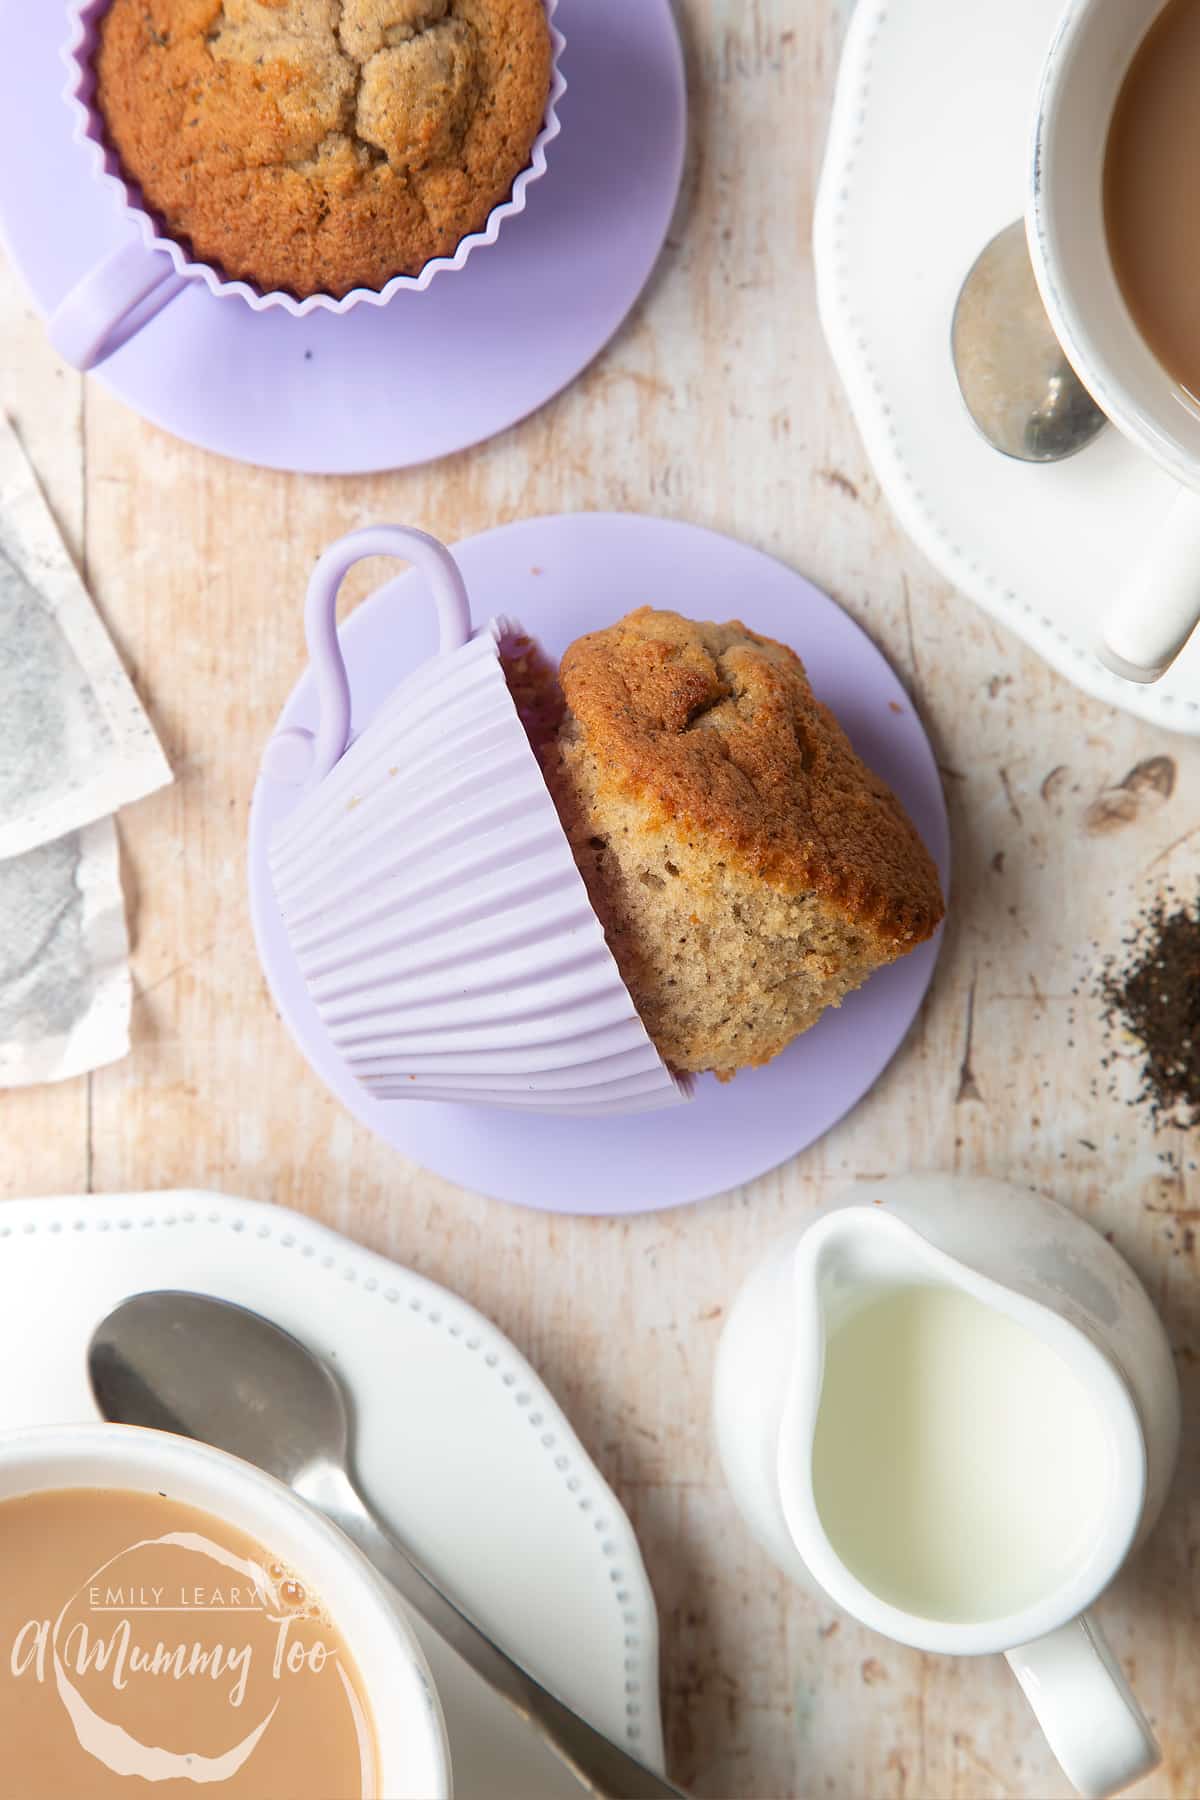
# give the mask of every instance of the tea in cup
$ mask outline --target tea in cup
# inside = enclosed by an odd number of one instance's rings
[[[1200,317],[1195,300],[1200,287],[1200,225],[1192,176],[1200,161],[1200,6],[1193,0],[1168,0],[1142,40],[1125,75],[1110,124],[1104,162],[1105,221],[1110,252],[1121,292],[1139,330],[1165,370],[1189,397],[1200,402]]]

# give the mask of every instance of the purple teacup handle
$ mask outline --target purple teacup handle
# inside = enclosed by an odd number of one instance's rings
[[[149,250],[137,240],[126,242],[81,278],[60,303],[49,320],[49,336],[58,355],[83,372],[95,368],[125,344],[187,286],[190,278],[179,274],[166,252]]]
[[[388,556],[407,560],[424,574],[435,602],[439,624],[439,656],[464,646],[471,634],[470,608],[465,584],[453,555],[438,539],[416,529],[399,526],[379,526],[358,530],[337,541],[320,557],[310,580],[305,609],[305,631],[319,707],[317,732],[300,727],[283,727],[267,744],[261,772],[272,781],[293,787],[321,781],[341,758],[349,742],[351,726],[351,697],[347,672],[337,633],[337,598],[342,581],[355,563],[367,557]]]

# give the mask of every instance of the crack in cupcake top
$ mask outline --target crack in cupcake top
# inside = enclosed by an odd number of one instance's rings
[[[299,132],[284,159],[298,167],[347,141],[372,160],[384,157],[398,174],[421,168],[451,153],[461,139],[477,89],[477,37],[470,21],[453,15],[452,0],[226,0],[207,40],[212,58],[258,69],[268,62],[285,62],[296,76],[279,103]]]
[[[338,36],[347,54],[362,63],[385,47],[406,42],[445,18],[450,9],[450,0],[342,0],[338,28]]]

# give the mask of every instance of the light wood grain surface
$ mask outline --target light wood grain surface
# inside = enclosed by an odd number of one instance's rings
[[[205,1185],[294,1206],[447,1284],[491,1315],[539,1367],[633,1517],[662,1614],[666,1735],[673,1774],[701,1796],[902,1800],[1061,1795],[1068,1792],[1000,1659],[952,1662],[893,1647],[788,1586],[750,1540],[724,1491],[708,1424],[710,1368],[723,1314],[741,1278],[775,1236],[845,1188],[913,1167],[982,1171],[1042,1186],[1112,1233],[1166,1314],[1185,1390],[1185,1456],[1163,1526],[1100,1609],[1165,1745],[1166,1765],[1139,1793],[1188,1800],[1200,1793],[1200,1309],[1195,1228],[1200,1209],[1193,1140],[1161,1136],[1097,1080],[1106,1042],[1090,985],[1099,954],[1116,947],[1145,896],[1168,881],[1194,888],[1200,864],[1200,749],[1085,699],[945,586],[900,536],[867,466],[816,324],[808,228],[841,30],[833,0],[679,0],[693,105],[686,187],[659,271],[627,327],[573,389],[514,432],[427,470],[369,479],[310,480],[249,470],[174,442],[56,363],[17,278],[0,287],[2,394],[163,738],[178,784],[121,817],[137,993],[132,1056],[88,1080],[0,1097],[0,1187],[9,1194]],[[895,662],[933,734],[952,814],[956,862],[950,926],[932,993],[905,1047],[870,1096],[820,1144],[769,1178],[696,1208],[619,1222],[560,1219],[505,1207],[449,1186],[381,1146],[339,1108],[304,1065],[274,1014],[254,957],[242,874],[247,807],[260,747],[302,663],[297,609],[312,560],[336,534],[379,518],[415,522],[452,539],[525,514],[582,508],[645,510],[729,531],[785,559],[834,593]],[[1149,758],[1160,758],[1157,784],[1128,779]]]

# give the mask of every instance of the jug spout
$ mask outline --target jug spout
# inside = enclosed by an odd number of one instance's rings
[[[793,1268],[793,1299],[799,1327],[795,1335],[788,1407],[791,1432],[807,1442],[815,1429],[828,1335],[885,1293],[910,1285],[933,1282],[967,1291],[978,1282],[967,1266],[941,1250],[895,1214],[874,1206],[852,1205],[833,1210],[806,1230],[795,1249]]]
[[[847,1307],[856,1308],[882,1289],[902,1282],[936,1278],[956,1285],[971,1280],[968,1267],[932,1244],[924,1235],[892,1213],[876,1206],[856,1205],[835,1209],[818,1221],[803,1235],[795,1251],[794,1274],[799,1304],[814,1303],[837,1320]]]
[[[796,1319],[781,1449],[785,1438],[790,1446],[811,1444],[819,1409],[828,1332],[884,1291],[920,1277],[922,1240],[916,1232],[879,1208],[852,1205],[832,1212],[812,1225],[801,1238],[794,1253],[792,1302]],[[788,1466],[789,1486],[793,1485],[796,1472]]]

